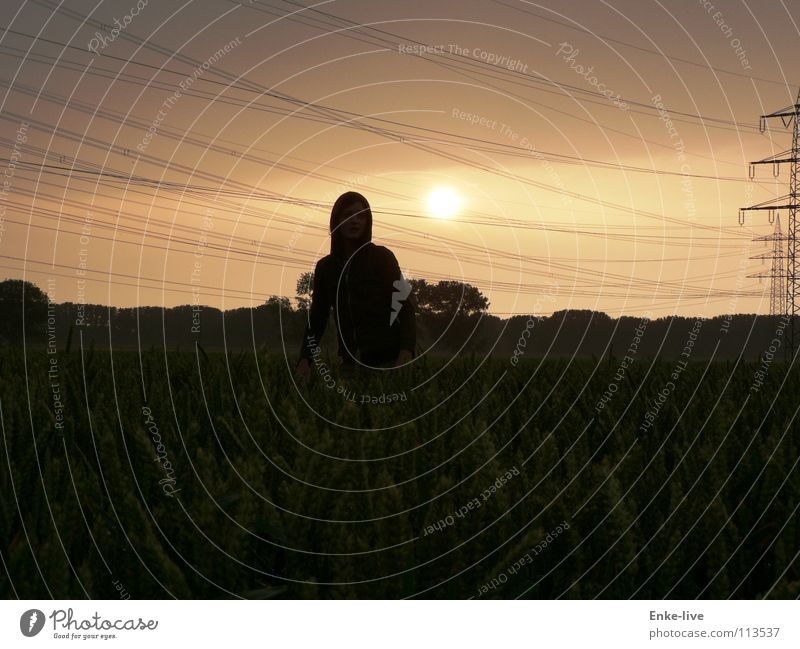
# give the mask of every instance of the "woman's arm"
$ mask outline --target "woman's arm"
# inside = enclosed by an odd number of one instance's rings
[[[329,299],[325,274],[325,267],[320,259],[316,264],[313,276],[311,304],[309,310],[309,319],[301,343],[300,360],[307,359],[312,355],[319,344],[326,329],[331,305]]]
[[[397,260],[394,254],[387,248],[390,265],[393,290],[406,293],[406,297],[400,300],[399,311],[396,318],[400,334],[400,349],[405,363],[408,359],[408,355],[402,353],[403,350],[408,351],[413,358],[415,354],[416,342],[416,311],[417,301],[410,282],[403,277]]]
[[[416,297],[412,289],[405,301],[398,317],[400,328],[400,344],[401,350],[408,350],[414,357],[416,346]]]

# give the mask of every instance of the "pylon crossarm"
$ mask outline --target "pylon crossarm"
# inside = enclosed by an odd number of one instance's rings
[[[784,204],[786,205],[763,206],[755,206],[740,208],[740,211],[746,211],[769,210],[790,209],[794,208],[796,209],[799,205],[792,204]]]
[[[800,159],[792,157],[787,158],[782,158],[778,159],[774,158],[768,158],[757,161],[750,162],[751,165],[766,164],[789,163],[793,163],[800,162]],[[783,155],[782,153],[777,155]]]
[[[787,107],[779,111],[766,115],[762,115],[760,119],[766,119],[784,117],[790,117],[797,116],[798,112],[797,108]]]

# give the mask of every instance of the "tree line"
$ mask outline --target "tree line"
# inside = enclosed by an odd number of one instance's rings
[[[417,325],[418,355],[428,350],[434,355],[487,355],[512,358],[553,356],[557,357],[680,358],[690,342],[690,359],[732,360],[736,359],[782,361],[788,332],[788,317],[741,314],[725,315],[707,319],[672,316],[652,319],[635,316],[611,317],[602,312],[580,309],[559,310],[550,315],[534,314],[501,318],[488,313],[490,302],[477,287],[458,281],[441,281],[434,284],[422,279],[411,279],[417,302]],[[256,349],[263,352],[297,354],[306,323],[313,275],[305,272],[298,281],[295,304],[287,297],[270,296],[259,306],[221,310],[211,307],[186,304],[174,307],[143,306],[126,308],[94,304],[54,303],[51,307],[57,346],[61,349],[76,349],[79,345],[123,349],[159,347],[174,350],[193,350],[196,344],[208,351]],[[48,295],[33,283],[21,280],[0,281],[0,343],[13,346],[46,344],[48,330]],[[333,356],[336,352],[334,322],[332,316],[322,345]]]

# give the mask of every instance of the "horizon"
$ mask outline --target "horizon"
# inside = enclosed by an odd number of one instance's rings
[[[637,318],[652,321],[663,319],[678,318],[692,320],[711,320],[728,317],[787,318],[787,314],[768,314],[749,312],[721,313],[708,316],[703,316],[694,314],[684,315],[671,314],[654,317],[648,317],[646,313],[634,314],[611,315],[601,310],[574,308],[560,309],[547,313],[530,313],[506,314],[502,317],[491,312],[491,307],[484,312],[476,314],[483,317],[488,316],[496,317],[503,320],[528,317],[549,318],[559,313],[588,311],[594,314],[604,315],[613,320],[618,320],[622,318]],[[203,309],[211,309],[224,313],[244,308],[256,309],[262,307],[267,306],[266,301],[260,304],[248,307],[241,306],[224,309],[205,304],[182,303],[169,306],[154,304],[149,304],[122,306],[97,303],[67,301],[49,302],[55,306],[69,304],[88,306],[97,306],[109,309],[148,309],[152,308],[169,309],[186,307]],[[272,297],[287,297],[290,301],[290,309],[297,312],[305,310],[298,305],[296,297],[280,296],[267,296],[267,300]],[[20,278],[1,278],[0,284],[10,280],[19,281]],[[41,287],[37,286],[49,299],[49,294]]]
[[[744,227],[737,222],[738,208],[778,198],[786,188],[787,166],[776,179],[763,167],[749,180],[749,162],[784,149],[792,135],[776,123],[760,134],[758,117],[793,102],[798,89],[780,63],[790,59],[794,19],[785,6],[709,8],[698,2],[670,8],[623,2],[614,7],[562,2],[536,6],[511,2],[421,3],[392,7],[356,0],[324,8],[200,2],[179,13],[148,3],[129,17],[130,2],[105,2],[89,17],[63,6],[50,21],[36,4],[21,6],[0,42],[0,50],[17,68],[5,84],[1,115],[7,130],[0,242],[5,270],[41,285],[54,278],[57,300],[116,305],[202,303],[223,310],[259,304],[272,294],[293,299],[296,279],[327,253],[329,208],[338,194],[353,188],[372,202],[375,241],[391,248],[408,276],[461,281],[480,287],[497,317],[535,312],[536,302],[553,301],[553,310],[588,309],[615,315],[764,313],[770,309],[769,284],[751,276],[769,274],[769,260],[758,257],[774,227],[762,212],[745,212]]]
[[[0,219],[0,427],[3,435],[1,589],[7,604],[9,646],[43,631],[46,611],[17,603],[133,600],[153,610],[151,646],[213,637],[298,639],[308,620],[282,613],[284,600],[382,600],[380,613],[349,625],[338,613],[311,631],[361,647],[399,620],[393,600],[535,600],[538,638],[638,648],[648,638],[783,638],[773,646],[797,645],[784,600],[800,601],[800,315],[798,233],[800,142],[800,75],[794,69],[800,34],[800,3],[729,0],[406,0],[223,0],[11,0],[2,29]],[[457,626],[434,614],[391,632],[390,643],[468,639],[469,646],[530,638],[529,616],[501,613]],[[212,601],[256,600],[269,617],[233,612],[199,618],[191,613]],[[547,608],[556,600],[586,601],[587,625]],[[55,639],[115,639],[132,630],[106,625],[109,634],[56,632]],[[702,601],[679,621],[670,602]],[[736,601],[773,601],[743,617]],[[595,608],[603,600],[626,603],[617,616]],[[159,602],[187,601],[177,612]]]

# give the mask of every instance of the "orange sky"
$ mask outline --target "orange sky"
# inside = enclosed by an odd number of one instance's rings
[[[791,132],[778,128],[759,134],[758,116],[794,103],[799,75],[787,65],[798,37],[797,16],[778,3],[698,2],[459,2],[329,2],[316,12],[292,2],[242,2],[150,3],[104,2],[91,18],[77,1],[56,12],[44,1],[15,5],[7,14],[2,42],[3,215],[0,244],[4,277],[27,278],[43,288],[55,276],[55,298],[120,306],[198,304],[227,308],[260,304],[271,294],[293,296],[297,277],[330,249],[326,233],[330,203],[350,187],[365,194],[373,205],[375,240],[391,248],[410,277],[465,280],[489,296],[492,313],[547,313],[564,308],[590,308],[611,314],[700,315],[768,311],[770,286],[746,275],[767,270],[766,262],[749,258],[766,250],[751,238],[772,232],[765,212],[754,212],[747,227],[738,226],[737,208],[785,194],[789,168],[776,180],[766,166],[748,183],[748,163],[788,148]],[[426,211],[427,195],[444,184],[463,196],[461,213],[448,221],[437,220]]]

